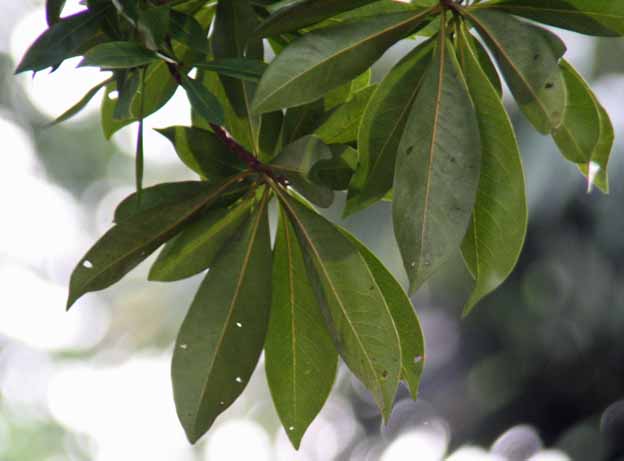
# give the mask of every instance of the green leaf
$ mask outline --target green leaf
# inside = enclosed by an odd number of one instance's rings
[[[481,9],[473,12],[466,10],[466,15],[477,27],[478,31],[492,51],[515,99],[525,115],[538,131],[547,134],[562,124],[566,101],[565,85],[558,63],[559,58],[565,53],[565,46],[558,37],[546,30],[519,20],[510,15],[498,11]]]
[[[527,208],[524,177],[519,149],[513,128],[497,90],[491,83],[480,64],[473,39],[463,26],[460,32],[459,55],[470,92],[476,108],[481,138],[482,151],[481,158],[481,173],[476,201],[470,226],[462,244],[462,253],[470,271],[476,279],[476,284],[464,308],[464,316],[485,296],[495,290],[510,274],[517,261],[523,245],[527,227]]]
[[[210,53],[210,47],[206,32],[199,23],[193,16],[174,11],[170,12],[171,37],[178,42],[183,44],[190,48],[194,51],[206,55]]]
[[[86,254],[71,275],[69,295],[67,304],[68,308],[80,297],[86,293],[107,288],[118,281],[165,242],[177,234],[185,224],[194,218],[203,210],[210,205],[235,182],[236,178],[231,178],[216,185],[209,192],[169,205],[151,209],[121,221],[108,231]]]
[[[287,109],[285,114],[284,125],[284,142],[289,143],[307,135],[314,133],[322,121],[322,117],[324,113],[324,107],[323,100],[319,99],[311,103],[300,106]]]
[[[324,208],[328,207],[332,204],[334,197],[333,191],[327,187],[313,182],[310,174],[314,165],[321,160],[328,159],[332,159],[332,154],[328,146],[323,143],[320,139],[314,136],[306,136],[286,146],[282,152],[271,162],[271,167],[277,174],[282,175],[287,178],[289,182],[296,190],[313,203]]]
[[[222,75],[242,80],[255,82],[260,79],[267,66],[263,61],[253,59],[239,58],[224,58],[205,62],[195,63],[196,67],[210,71],[216,72]]]
[[[370,67],[389,47],[402,38],[426,24],[429,18],[429,10],[383,15],[355,22],[313,31],[305,35],[290,45],[271,63],[261,79],[254,99],[253,108],[256,113],[260,113],[309,103],[321,97],[330,90],[357,77]]]
[[[563,156],[574,163],[588,163],[599,141],[600,135],[600,114],[599,105],[589,86],[573,67],[563,59],[560,64],[566,86],[568,97],[568,101],[562,125],[551,133]]]
[[[279,10],[264,21],[258,29],[257,33],[262,36],[278,35],[287,32],[292,32],[312,24],[314,24],[343,12],[352,10],[375,0],[305,0]]]
[[[263,115],[260,120],[259,139],[258,143],[260,149],[259,160],[264,163],[268,163],[283,149],[284,141],[284,115],[282,111],[268,113]]]
[[[376,281],[358,249],[328,220],[279,191],[280,200],[295,228],[301,245],[305,248],[306,262],[309,276],[315,284],[315,289],[337,349],[350,370],[358,377],[371,393],[386,421],[391,411],[401,372],[401,350],[397,331],[388,306]]]
[[[92,87],[79,101],[60,115],[54,120],[45,126],[50,127],[56,125],[65,121],[71,118],[75,115],[82,111],[101,89],[110,83],[113,79],[108,79]]]
[[[480,65],[483,70],[500,97],[502,97],[503,93],[502,84],[498,72],[487,51],[476,37],[469,35],[471,41],[476,53]]]
[[[555,26],[589,35],[606,36],[619,36],[624,35],[624,4],[618,1],[610,0],[551,0],[547,1],[539,0],[498,0],[500,1],[484,3],[482,7],[491,7],[503,10],[510,13]]]
[[[249,198],[230,208],[223,208],[211,210],[204,216],[188,226],[177,236],[166,244],[151,268],[148,279],[155,281],[176,281],[192,276],[209,268],[217,254],[248,217],[254,201]]]
[[[344,229],[340,229],[342,233],[348,237],[358,249],[364,259],[377,283],[388,306],[400,339],[402,363],[401,368],[401,379],[406,382],[413,400],[417,400],[421,376],[424,368],[425,358],[425,344],[423,332],[411,301],[401,285],[376,256],[362,243]]]
[[[298,449],[304,434],[325,403],[335,380],[338,356],[306,272],[303,251],[298,241],[292,224],[282,210],[280,216],[273,258],[273,292],[270,318],[265,347],[266,374],[273,401],[283,426],[294,447]]]
[[[51,26],[59,21],[61,14],[67,0],[46,0],[46,20],[48,25]]]
[[[317,136],[327,144],[336,144],[354,142],[357,138],[359,125],[361,120],[362,114],[373,93],[377,85],[372,85],[354,94],[352,98],[343,104],[338,106],[327,115],[320,126],[319,126],[313,135]]]
[[[358,139],[359,163],[354,177],[350,185],[345,214],[349,215],[368,206],[382,198],[392,188],[395,162],[400,139],[412,106],[422,84],[426,70],[430,64],[433,41],[427,41],[414,49],[395,66],[383,80],[367,105],[361,121]]]
[[[183,181],[181,182],[162,183],[142,190],[140,202],[136,193],[131,194],[119,203],[114,213],[114,222],[120,222],[126,220],[138,214],[151,209],[173,205],[177,203],[192,199],[196,196],[209,194],[214,188],[216,184],[203,181]],[[241,183],[222,192],[221,196],[217,198],[213,206],[216,207],[229,205],[238,199],[244,192],[248,190],[248,184]]]
[[[180,159],[191,169],[204,178],[214,181],[234,174],[244,169],[243,165],[233,152],[211,132],[198,128],[179,126],[170,127],[155,130],[171,141]]]
[[[132,103],[134,98],[140,90],[141,79],[142,77],[136,69],[132,71],[125,72],[117,72],[116,86],[118,93],[118,95],[112,116],[114,120],[133,119],[132,108]]]
[[[479,130],[473,105],[453,48],[447,40],[440,40],[433,59],[407,120],[398,150],[394,185],[393,216],[395,233],[410,282],[410,290],[414,291],[447,261],[459,248],[469,223],[475,199],[479,178],[480,151]],[[441,35],[445,35],[444,26]]]
[[[39,71],[50,67],[54,68],[61,64],[64,60],[78,55],[97,43],[98,38],[97,34],[106,14],[109,10],[109,5],[99,5],[90,9],[59,20],[37,38],[27,51],[16,69],[16,73],[27,71]]]
[[[194,443],[210,428],[217,416],[227,409],[245,388],[254,370],[263,347],[267,326],[271,301],[271,251],[265,199],[237,238],[224,249],[202,283],[178,334],[172,361],[172,376],[174,397],[178,415],[189,440]]]
[[[599,141],[592,153],[590,164],[580,165],[579,167],[581,171],[588,179],[588,191],[591,191],[594,184],[605,193],[609,193],[608,169],[608,165],[614,142],[614,129],[608,114],[601,104],[597,100],[600,118],[600,136]]]
[[[224,111],[218,99],[203,85],[201,81],[193,79],[183,76],[182,81],[182,85],[186,92],[190,103],[193,109],[202,117],[207,121],[218,125],[222,125],[224,121]]]
[[[309,177],[318,184],[325,185],[333,190],[343,190],[347,188],[357,165],[358,153],[355,149],[347,145],[334,144],[329,146],[332,153],[333,158],[316,162],[310,170]]]

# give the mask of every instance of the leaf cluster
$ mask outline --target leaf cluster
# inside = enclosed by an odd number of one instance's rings
[[[523,169],[514,130],[502,101],[503,79],[523,114],[538,132],[552,137],[566,159],[576,164],[591,184],[608,191],[607,169],[614,131],[608,115],[580,74],[563,58],[567,45],[542,23],[596,36],[624,35],[624,4],[600,0],[492,0],[486,1],[418,0],[407,3],[384,0],[87,0],[85,11],[62,18],[64,0],[46,1],[48,28],[30,47],[16,71],[55,70],[66,59],[82,55],[81,66],[94,66],[113,73],[52,123],[68,120],[102,90],[101,123],[106,138],[132,122],[139,122],[136,157],[137,191],[117,206],[114,225],[84,256],[71,276],[68,307],[85,293],[108,288],[162,246],[148,279],[173,282],[207,271],[176,339],[171,367],[177,413],[191,443],[198,440],[243,391],[264,349],[268,382],[279,416],[295,448],[330,394],[340,358],[369,390],[385,419],[389,417],[399,382],[404,381],[415,399],[424,362],[424,343],[419,323],[405,290],[365,245],[313,209],[331,206],[336,191],[347,191],[346,216],[382,200],[392,200],[394,229],[413,292],[460,250],[475,282],[465,313],[500,285],[512,271],[522,247],[528,223]],[[143,119],[162,108],[180,86],[185,91],[192,108],[192,125],[159,129],[198,180],[143,187]],[[371,66],[397,41],[420,38],[380,83],[371,83]],[[272,243],[269,222],[270,201],[277,203],[278,225]],[[264,56],[269,46],[275,58],[268,64]]]

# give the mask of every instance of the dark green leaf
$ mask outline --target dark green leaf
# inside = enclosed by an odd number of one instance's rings
[[[117,80],[116,84],[118,95],[112,116],[116,120],[124,120],[133,118],[132,109],[132,103],[135,97],[140,90],[140,86],[142,77],[138,71],[134,70],[129,72],[123,72],[123,78]]]
[[[254,201],[249,198],[230,208],[216,208],[185,228],[181,233],[165,245],[151,269],[149,275],[149,280],[162,281],[176,281],[192,276],[209,268],[217,254],[236,232],[248,217]]]
[[[458,250],[469,223],[474,204],[479,178],[480,153],[479,128],[471,99],[453,49],[447,40],[439,40],[434,57],[410,112],[398,150],[394,186],[393,215],[395,233],[410,282],[410,289],[414,291],[446,262],[448,258]]]
[[[322,207],[328,207],[332,204],[334,196],[333,191],[327,187],[313,182],[310,176],[313,167],[318,161],[326,159],[332,159],[332,155],[329,147],[322,142],[319,138],[312,136],[306,136],[286,146],[282,152],[271,162],[271,166],[277,174],[282,175],[287,178],[290,184],[300,193],[310,201]]]
[[[304,249],[309,276],[315,285],[316,293],[338,351],[347,365],[369,390],[386,421],[390,413],[401,374],[401,350],[397,331],[388,306],[378,285],[363,257],[355,246],[331,223],[315,212],[280,192],[280,200],[295,228],[300,242]]]
[[[281,421],[294,447],[298,449],[302,437],[310,424],[322,408],[330,392],[335,379],[337,364],[337,354],[306,272],[303,251],[298,241],[292,224],[282,210],[278,227],[273,259],[273,292],[270,318],[265,347],[266,353],[266,374],[273,401]]]
[[[254,110],[259,113],[300,105],[311,102],[321,97],[330,90],[355,78],[366,70],[393,44],[410,33],[425,25],[428,20],[429,10],[384,15],[355,22],[313,31],[305,35],[290,45],[271,63],[261,79],[254,100]]]
[[[82,66],[93,66],[111,69],[121,69],[137,67],[149,64],[159,59],[155,53],[140,46],[134,42],[125,42],[119,41],[117,42],[109,42],[97,45],[86,52],[83,59],[79,65]]]
[[[241,171],[244,167],[238,158],[212,132],[198,128],[179,126],[170,127],[156,130],[172,142],[179,157],[188,167],[203,177],[214,181]]]
[[[187,46],[196,52],[206,55],[210,52],[208,39],[207,38],[207,33],[202,27],[197,20],[190,15],[185,14],[174,11],[171,11],[170,19],[171,29],[171,35],[173,39]]]
[[[484,3],[482,7],[492,7],[506,11],[515,15],[521,16],[544,23],[589,35],[608,36],[619,36],[624,35],[624,4],[617,0],[498,0],[500,1]]]
[[[236,179],[229,179],[214,186],[211,190],[203,194],[166,206],[154,208],[121,221],[108,231],[87,253],[72,273],[70,284],[70,290],[67,305],[68,309],[82,294],[107,288],[118,281],[165,242],[177,234],[185,224],[194,218],[204,209],[216,201],[223,192],[229,188]]]
[[[235,239],[221,253],[199,288],[178,335],[172,361],[172,374],[174,397],[178,415],[189,440],[194,443],[210,428],[217,416],[227,409],[245,388],[255,368],[264,343],[271,301],[271,250],[266,205],[265,200]]]
[[[493,52],[510,89],[521,109],[536,129],[546,135],[562,124],[566,102],[565,84],[557,61],[565,53],[565,46],[558,37],[546,30],[519,20],[510,15],[498,11],[481,9],[467,14],[470,20],[476,25],[479,32]]]
[[[263,61],[251,59],[239,58],[224,58],[206,62],[196,63],[195,66],[206,70],[216,72],[222,75],[238,79],[250,81],[258,81],[261,77],[267,66]]]
[[[218,99],[203,85],[201,81],[195,80],[183,75],[182,85],[186,92],[190,103],[193,109],[202,117],[207,121],[218,125],[222,125],[224,121],[224,111]]]
[[[161,48],[167,37],[170,32],[170,13],[169,6],[163,6],[149,8],[139,11],[138,20],[138,29],[143,35],[146,46],[151,50],[157,50]]]
[[[312,168],[309,175],[312,180],[318,184],[325,185],[334,190],[343,190],[347,188],[357,165],[358,153],[355,149],[347,145],[334,144],[329,146],[332,153],[333,158],[316,162]]]
[[[591,191],[594,184],[605,193],[609,193],[608,169],[608,165],[614,142],[614,129],[608,114],[601,104],[597,100],[600,117],[600,136],[599,141],[592,153],[590,164],[580,165],[579,167],[582,173],[588,177],[588,191]]]
[[[379,200],[391,189],[394,176],[394,169],[397,151],[403,130],[412,106],[421,86],[425,73],[431,60],[432,41],[427,41],[413,50],[396,65],[384,79],[370,100],[363,115],[358,138],[359,163],[354,177],[350,185],[345,215],[351,214],[366,207]]]
[[[67,0],[46,0],[46,16],[47,24],[51,26],[57,22],[60,18],[61,14]]]
[[[259,139],[258,143],[260,150],[259,160],[264,163],[268,163],[283,149],[284,141],[284,115],[282,111],[277,111],[262,115],[260,122]]]
[[[481,159],[481,176],[471,223],[462,245],[462,252],[467,265],[476,280],[476,284],[471,295],[464,308],[464,316],[485,296],[502,284],[515,266],[523,245],[527,226],[527,208],[524,177],[519,149],[511,123],[496,89],[490,82],[480,64],[473,41],[466,29],[462,28],[460,32],[459,56],[476,109],[481,137],[482,152]]]
[[[420,380],[424,367],[425,356],[423,332],[413,306],[408,296],[399,283],[378,258],[362,243],[344,229],[340,229],[355,245],[366,262],[385,299],[390,311],[400,339],[402,360],[401,371],[401,377],[407,384],[413,399],[417,398],[420,384]]]

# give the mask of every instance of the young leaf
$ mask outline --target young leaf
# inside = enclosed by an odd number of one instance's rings
[[[270,163],[275,172],[286,177],[291,185],[306,198],[319,206],[326,208],[332,204],[334,197],[333,191],[327,187],[313,182],[310,174],[314,165],[321,160],[332,159],[332,155],[328,146],[315,136],[306,136],[286,146],[282,152]]]
[[[448,40],[440,39],[430,66],[408,117],[398,150],[394,186],[393,215],[395,233],[410,282],[410,288],[413,292],[438,269],[459,247],[468,226],[475,199],[479,178],[480,151],[479,128],[471,99],[453,49]],[[440,37],[445,36],[442,29]]]
[[[241,171],[244,167],[238,158],[211,132],[198,128],[179,126],[170,127],[155,130],[171,141],[180,159],[192,170],[204,178],[214,181]]]
[[[272,397],[280,419],[293,445],[297,450],[305,432],[324,404],[330,392],[335,379],[337,364],[337,354],[306,272],[303,251],[296,237],[294,228],[287,215],[281,211],[273,257],[273,292],[270,318],[265,347],[266,355],[266,374]]]
[[[186,227],[183,231],[164,246],[157,259],[151,268],[148,279],[156,281],[176,281],[192,276],[209,268],[217,254],[248,217],[254,201],[248,199],[230,208],[216,208],[210,211],[204,216]]]
[[[87,105],[100,90],[111,82],[112,82],[112,78],[104,81],[96,85],[92,88],[75,104],[47,125],[47,127],[53,126],[63,122],[71,118],[78,113],[87,106]]]
[[[177,234],[182,227],[215,201],[226,190],[235,182],[237,178],[231,178],[223,182],[213,186],[210,191],[183,201],[162,207],[154,208],[121,221],[112,228],[87,252],[71,275],[69,295],[67,305],[68,309],[82,294],[107,288],[118,281],[165,242]]]
[[[367,264],[385,299],[397,329],[400,341],[402,362],[401,369],[401,379],[406,382],[413,399],[417,399],[421,376],[424,368],[425,358],[425,341],[421,326],[410,299],[399,283],[378,258],[362,243],[344,229],[340,229],[342,233],[348,237],[358,249]]]
[[[345,214],[349,215],[381,199],[392,188],[396,155],[402,133],[413,103],[420,88],[431,59],[431,52],[434,41],[427,41],[414,49],[397,64],[383,80],[371,98],[362,117],[358,138],[359,163],[355,174],[350,185]]]
[[[90,9],[59,20],[37,38],[27,51],[16,69],[16,73],[27,71],[39,71],[49,67],[54,68],[61,64],[64,60],[78,55],[97,43],[97,33],[106,14],[109,10],[109,5],[98,5]]]
[[[511,123],[496,89],[491,83],[480,64],[472,37],[463,26],[459,35],[459,56],[469,89],[476,108],[482,144],[480,181],[470,226],[462,244],[462,254],[470,271],[476,279],[476,284],[464,308],[464,316],[485,296],[498,287],[513,270],[523,245],[527,226],[527,210],[524,177],[519,149]]]
[[[624,35],[624,5],[621,1],[608,0],[497,0],[499,1],[485,3],[482,7],[491,7],[503,10],[512,14],[525,17],[543,23],[589,35],[606,36],[619,36]]]
[[[565,52],[565,45],[557,36],[546,30],[522,21],[502,12],[482,9],[471,12],[466,9],[466,15],[476,25],[479,32],[494,54],[512,94],[525,115],[538,131],[547,134],[562,124],[566,101],[565,85],[558,62]]]
[[[172,376],[174,397],[178,416],[191,443],[195,443],[210,427],[216,418],[231,405],[245,388],[255,368],[264,343],[271,301],[271,252],[265,199],[236,238],[221,253],[199,288],[178,335],[172,361]]]
[[[222,125],[224,121],[224,112],[218,99],[203,85],[201,81],[193,79],[183,76],[182,81],[182,85],[186,92],[190,103],[193,109],[203,118],[210,123]]]
[[[573,67],[566,60],[561,60],[560,65],[566,85],[568,96],[568,102],[561,126],[552,132],[552,136],[564,157],[572,162],[582,164],[590,161],[600,137],[600,116],[599,105],[589,86]]]
[[[305,249],[308,274],[315,284],[315,290],[337,348],[346,364],[371,392],[385,419],[389,417],[400,377],[401,367],[401,350],[397,331],[388,306],[379,287],[368,266],[356,247],[328,220],[279,191],[281,202],[294,226],[301,244]]]
[[[256,113],[260,113],[309,103],[321,97],[330,90],[360,75],[372,65],[391,45],[428,22],[430,10],[383,15],[355,22],[313,31],[305,35],[290,45],[269,65],[260,82],[253,103],[253,108]]]
[[[353,142],[357,139],[358,131],[363,110],[366,106],[377,85],[372,85],[354,94],[352,98],[343,104],[338,106],[326,116],[322,123],[317,129],[314,134],[327,144],[336,144]]]

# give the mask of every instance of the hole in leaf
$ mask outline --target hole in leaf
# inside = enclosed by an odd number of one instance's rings
[[[188,347],[188,345],[186,344],[182,344],[181,343],[180,348],[186,350]]]
[[[240,377],[236,377],[235,381],[239,383],[243,383],[243,379]]]
[[[293,426],[291,426],[287,429],[290,431],[294,431],[295,427]]]
[[[92,269],[93,267],[92,261],[86,260],[84,262],[83,260],[82,266],[88,269]]]
[[[413,260],[410,264],[411,267],[416,267],[416,262],[414,261]]]
[[[241,327],[243,326],[241,322],[236,322],[236,326],[239,328],[243,328]]]
[[[107,95],[110,100],[117,100],[119,95],[119,92],[115,90],[110,92],[109,91],[108,95]]]
[[[421,355],[419,355],[414,358],[414,363],[417,364],[421,362],[422,362],[423,358],[423,356]]]

